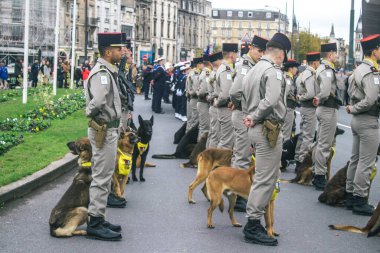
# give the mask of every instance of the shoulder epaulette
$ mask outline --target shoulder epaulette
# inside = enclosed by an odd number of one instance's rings
[[[243,63],[243,65],[249,65],[249,64],[248,60],[244,60]]]
[[[232,69],[230,67],[226,65],[226,70],[228,70],[228,71]]]
[[[329,65],[325,64],[325,69],[331,69],[331,67]]]
[[[373,73],[378,73],[379,72],[376,68],[372,66],[371,68],[370,68]]]

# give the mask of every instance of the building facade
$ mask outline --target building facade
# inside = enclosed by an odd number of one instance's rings
[[[135,42],[134,55],[135,61],[139,66],[143,62],[142,59],[145,54],[148,58],[148,61],[152,62],[154,57],[151,42],[151,29],[153,21],[152,16],[152,0],[136,0],[135,15],[136,15],[135,30]]]
[[[336,43],[337,45],[337,51],[338,57],[336,65],[340,68],[346,68],[347,63],[348,59],[348,47],[346,44],[344,39],[342,38],[336,38],[334,29],[334,25],[332,25],[330,34],[329,41],[331,43]]]
[[[362,19],[362,15],[359,16],[361,17],[359,17],[355,32],[355,41],[354,56],[355,62],[360,61],[362,61],[363,57],[363,54],[361,45],[360,41],[363,37],[363,29],[362,24],[363,26]]]
[[[225,42],[228,43],[237,43],[241,44],[243,40],[252,39],[254,35],[257,35],[268,39],[272,37],[275,33],[280,32],[290,35],[288,30],[289,22],[286,15],[278,12],[267,10],[247,10],[225,9],[212,9],[212,15],[211,28],[212,32],[211,36],[213,44],[220,46]]]
[[[121,0],[121,18],[120,16],[121,24],[121,32],[122,32],[126,33],[127,39],[128,37],[131,41],[132,47],[133,49],[135,45],[135,25],[136,21],[135,8],[135,4],[136,6],[135,0]]]

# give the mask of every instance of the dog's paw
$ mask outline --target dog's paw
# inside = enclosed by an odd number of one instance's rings
[[[235,227],[241,227],[243,226],[239,223],[236,223],[232,225]]]
[[[191,199],[187,201],[190,203],[188,204],[196,204],[196,201],[195,201]]]
[[[209,224],[206,226],[210,229],[214,229],[216,227],[211,224]]]
[[[273,234],[275,237],[279,237],[281,235],[275,232],[273,232]]]

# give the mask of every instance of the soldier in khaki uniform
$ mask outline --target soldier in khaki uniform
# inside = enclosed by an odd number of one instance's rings
[[[326,183],[327,161],[330,155],[336,129],[338,117],[338,109],[342,103],[337,96],[337,85],[335,73],[335,67],[334,63],[337,58],[337,47],[336,43],[330,43],[321,45],[321,55],[323,59],[320,65],[316,71],[316,79],[319,90],[313,101],[314,105],[318,107],[316,111],[318,122],[318,136],[314,159],[314,170],[315,176],[313,182],[315,186],[316,190],[323,191],[325,187]]]
[[[218,97],[218,95],[216,92],[215,88],[216,72],[219,68],[221,64],[223,59],[223,55],[222,52],[220,52],[210,55],[209,59],[213,66],[213,70],[211,74],[210,82],[208,84],[208,93],[207,100],[210,104],[209,113],[210,119],[210,123],[208,139],[206,146],[208,148],[216,148],[218,144],[220,135],[220,125],[218,121],[217,110],[217,109],[213,104],[214,99]]]
[[[210,104],[207,99],[208,93],[208,84],[209,84],[213,68],[208,55],[204,55],[203,58],[204,63],[204,67],[199,77],[198,82],[197,92],[198,100],[197,106],[199,121],[199,129],[198,142],[204,134],[209,132],[210,125],[210,121],[209,110]]]
[[[233,105],[232,118],[233,128],[234,126],[235,140],[233,150],[232,167],[247,169],[251,160],[251,151],[247,129],[243,121],[245,117],[242,107],[242,102],[241,104],[243,90],[242,89],[244,78],[252,67],[260,60],[264,53],[266,48],[267,40],[258,36],[254,36],[247,54],[243,55],[242,59],[236,64],[235,69],[236,73],[233,84],[230,90],[230,97]],[[235,207],[235,211],[246,212],[246,205],[247,203],[245,199],[238,196]]]
[[[268,43],[265,54],[257,64],[249,72],[245,77],[243,83],[243,92],[245,99],[242,100],[242,107],[247,109],[243,112],[248,116],[243,120],[248,130],[249,139],[256,150],[256,172],[253,184],[248,200],[247,209],[247,213],[248,221],[243,230],[246,241],[252,243],[274,246],[278,244],[277,239],[268,236],[266,231],[260,221],[271,198],[274,190],[276,182],[279,177],[280,162],[282,149],[282,139],[281,126],[286,115],[286,84],[280,66],[286,58],[287,51],[291,50],[291,44],[286,35],[277,32]]]
[[[352,209],[354,214],[371,216],[373,213],[373,207],[368,204],[368,198],[371,174],[375,166],[378,143],[379,143],[379,125],[378,121],[379,113],[379,105],[378,101],[380,80],[378,62],[380,59],[380,35],[377,34],[360,40],[365,58],[362,64],[357,67],[351,76],[349,82],[349,87],[350,105],[346,107],[346,111],[353,115],[351,124],[353,136],[353,140],[352,153],[347,173],[346,189],[347,193],[346,206],[350,209]]]
[[[199,76],[204,66],[203,65],[203,58],[201,57],[199,58],[194,58],[193,61],[194,68],[190,73],[187,79],[186,88],[187,95],[189,99],[188,114],[190,111],[190,119],[188,116],[187,126],[186,130],[188,131],[199,123],[198,113],[197,108],[198,97],[196,93],[199,81]]]
[[[286,102],[287,106],[287,111],[285,121],[282,129],[284,138],[284,142],[290,139],[293,127],[295,117],[294,113],[297,105],[296,96],[296,86],[294,78],[298,72],[298,68],[300,64],[298,63],[293,59],[288,59],[288,61],[284,63],[284,72],[285,80],[287,87],[287,98]]]
[[[224,43],[222,47],[224,60],[221,65],[217,71],[216,76],[216,84],[215,89],[219,97],[214,99],[214,106],[217,106],[218,119],[220,126],[220,136],[217,148],[229,149],[233,149],[234,139],[234,132],[231,119],[232,115],[232,111],[228,108],[230,100],[229,95],[229,91],[232,86],[233,81],[234,69],[234,65],[236,61],[236,54],[238,50],[238,44],[230,43]]]
[[[296,81],[297,89],[297,99],[302,107],[300,108],[301,120],[300,127],[301,131],[301,135],[298,139],[297,144],[300,147],[297,155],[296,162],[296,170],[303,161],[305,157],[309,150],[310,145],[312,144],[314,139],[317,122],[316,113],[316,108],[313,104],[313,98],[317,95],[316,77],[315,79],[316,70],[320,64],[320,52],[310,52],[305,56],[308,63],[307,68],[300,74]]]
[[[92,182],[89,190],[90,194],[90,201],[88,209],[89,219],[87,226],[87,233],[89,237],[102,240],[120,240],[122,235],[120,233],[121,227],[105,221],[105,212],[108,194],[110,193],[112,175],[114,171],[117,150],[118,132],[118,128],[120,124],[121,110],[121,103],[117,85],[117,80],[118,70],[114,64],[120,62],[121,56],[122,37],[121,33],[98,33],[99,52],[101,56],[89,75],[86,92],[86,115],[91,119],[88,130],[88,135],[92,148]]]

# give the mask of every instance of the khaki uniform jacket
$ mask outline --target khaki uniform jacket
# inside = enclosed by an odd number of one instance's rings
[[[297,91],[296,87],[295,82],[292,76],[285,72],[284,74],[285,78],[287,93],[286,103],[288,108],[295,109],[297,101],[296,100],[296,95]]]
[[[105,122],[109,122],[120,119],[121,115],[121,103],[119,94],[117,84],[118,69],[113,65],[101,58],[99,58],[95,66],[91,71],[88,80],[86,92],[86,116],[99,121]]]
[[[216,82],[215,89],[218,96],[216,103],[217,108],[218,107],[227,107],[229,100],[229,92],[232,86],[233,80],[234,69],[225,61],[223,61],[216,73]]]
[[[216,70],[214,68],[211,74],[210,81],[211,82],[208,82],[207,86],[208,94],[207,99],[211,104],[213,101],[213,99],[218,97],[218,93],[217,95],[215,89],[216,74]]]
[[[192,69],[189,74],[186,83],[186,91],[189,96],[195,96],[196,94],[196,86],[194,85],[198,85],[195,83],[198,82],[199,71],[196,69]]]
[[[351,102],[351,114],[358,114],[367,112],[371,110],[378,111],[378,100],[380,80],[379,73],[375,68],[373,63],[369,60],[365,59],[362,64],[357,67],[354,72],[350,77],[349,82],[349,88],[348,92],[350,96]]]
[[[324,60],[323,60],[319,67],[317,68],[316,73],[316,78],[319,90],[316,96],[320,100],[321,106],[331,95],[336,96],[337,87],[337,83],[336,74],[334,69],[332,65],[328,62]]]
[[[206,101],[208,93],[208,84],[210,81],[211,76],[212,72],[211,70],[205,67],[199,76],[198,80],[199,86],[198,84],[197,94],[199,99],[202,100]]]
[[[233,83],[231,88],[229,92],[231,100],[235,107],[239,109],[241,106],[241,102],[243,90],[242,88],[243,84],[243,80],[244,78],[248,73],[251,68],[256,64],[253,59],[246,54],[247,55],[244,55],[242,60],[237,63],[235,67],[235,75]]]
[[[242,108],[245,108],[244,114],[251,115],[255,123],[260,123],[267,119],[274,120],[283,123],[286,115],[286,86],[282,71],[279,66],[275,64],[264,55],[259,62],[252,68],[244,78],[243,83],[243,93]]]
[[[296,81],[297,88],[297,92],[299,97],[299,101],[303,102],[310,101],[317,95],[317,86],[315,76],[316,72],[312,67],[308,66],[307,67],[299,76]]]

